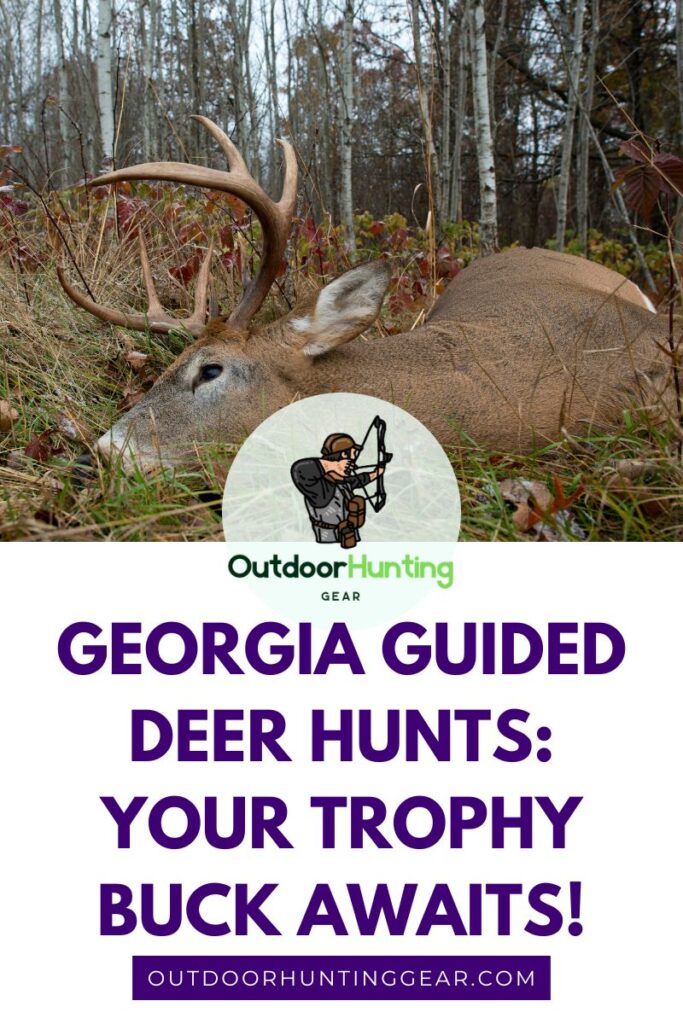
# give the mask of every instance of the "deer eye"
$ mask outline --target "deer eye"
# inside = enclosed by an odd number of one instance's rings
[[[199,376],[199,383],[213,380],[220,376],[223,371],[223,365],[215,363],[211,363],[203,366],[200,371]]]

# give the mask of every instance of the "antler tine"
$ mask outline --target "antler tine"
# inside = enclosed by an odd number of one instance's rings
[[[151,271],[146,247],[143,236],[142,231],[138,232],[141,265],[143,278],[148,298],[148,316],[150,320],[156,318],[163,322],[168,322],[172,319],[163,309],[159,300]]]
[[[198,115],[194,118],[207,129],[225,154],[230,169],[226,172],[179,162],[152,162],[119,169],[93,179],[91,185],[109,184],[121,181],[159,179],[221,191],[236,196],[255,212],[263,231],[263,251],[258,274],[248,285],[238,305],[229,318],[231,323],[246,328],[263,303],[275,279],[286,248],[296,204],[297,182],[297,159],[293,147],[285,140],[277,140],[284,152],[285,169],[282,194],[278,203],[271,199],[250,174],[238,149],[221,129],[206,117]],[[198,275],[193,312],[189,318],[175,319],[163,310],[155,287],[144,240],[139,234],[142,274],[148,299],[148,310],[146,315],[121,312],[96,302],[67,281],[64,269],[58,266],[57,272],[60,283],[73,302],[104,321],[135,330],[167,333],[178,326],[183,327],[196,337],[201,334],[205,322],[210,266],[213,250],[211,244]]]
[[[289,219],[290,226],[295,211],[297,198],[297,187],[298,169],[296,153],[292,145],[283,139],[276,139],[277,143],[283,149],[285,160],[285,170],[282,195],[278,205]]]
[[[277,202],[270,198],[250,174],[238,149],[221,129],[207,118],[196,114],[196,120],[203,124],[218,143],[227,158],[230,170],[225,171],[173,161],[148,163],[115,170],[92,180],[91,185],[109,184],[121,181],[155,179],[171,181],[223,192],[236,196],[254,211],[262,226],[264,242],[261,264],[257,275],[247,287],[238,305],[229,318],[231,323],[241,326],[247,326],[264,301],[276,276],[287,244],[296,203],[297,175],[296,155],[291,144],[283,140],[278,140],[285,153],[285,174],[281,199]]]
[[[68,281],[62,266],[57,266],[57,275],[61,285],[74,303],[104,321],[130,329],[144,331],[149,329],[155,333],[168,333],[174,329],[183,328],[196,338],[202,333],[206,319],[206,307],[210,267],[214,246],[210,244],[197,278],[193,314],[185,318],[175,318],[166,312],[160,303],[152,275],[147,252],[142,233],[139,234],[140,255],[143,279],[148,299],[148,309],[146,314],[126,314],[92,300]]]
[[[219,145],[227,159],[229,170],[242,173],[247,177],[251,177],[245,162],[236,146],[222,129],[209,119],[202,115],[191,115],[192,119],[203,125]]]
[[[207,300],[209,287],[210,266],[213,254],[213,244],[210,242],[207,253],[199,271],[195,287],[195,293],[194,310],[192,316],[183,321],[184,326],[196,336],[201,332],[206,321]],[[196,326],[196,334],[194,329]]]
[[[168,333],[173,325],[166,322],[153,322],[147,316],[140,314],[126,314],[92,300],[68,281],[63,267],[57,266],[57,276],[63,289],[74,303],[101,320],[123,327],[135,330],[143,331],[148,328],[159,333]]]
[[[175,318],[166,312],[161,305],[154,283],[142,232],[140,232],[139,237],[141,261],[143,278],[148,298],[148,324],[157,323],[169,324],[169,329],[176,325],[180,325],[190,332],[194,337],[198,337],[205,325],[210,267],[213,254],[213,243],[209,244],[207,254],[202,263],[197,278],[193,312],[191,316],[184,318]]]

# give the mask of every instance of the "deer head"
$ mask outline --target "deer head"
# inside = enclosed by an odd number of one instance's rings
[[[284,185],[280,202],[272,200],[250,175],[239,152],[225,133],[206,117],[195,117],[209,131],[227,156],[228,172],[177,162],[147,163],[117,170],[93,180],[93,185],[144,179],[160,179],[217,190],[236,196],[254,211],[263,229],[263,252],[259,269],[232,314],[205,320],[212,253],[211,246],[198,275],[192,316],[177,320],[163,310],[156,291],[144,242],[140,235],[141,268],[148,299],[147,314],[127,314],[99,304],[69,283],[62,268],[58,268],[59,282],[73,301],[104,321],[132,329],[166,333],[181,326],[196,339],[159,378],[144,398],[125,414],[96,442],[97,449],[105,458],[119,457],[126,469],[138,465],[142,470],[187,461],[199,441],[237,441],[271,413],[297,397],[302,380],[310,378],[320,357],[363,332],[378,316],[389,278],[387,264],[377,263],[352,269],[273,323],[250,328],[251,322],[267,296],[282,261],[296,205],[297,163],[292,145],[281,140],[285,161]],[[335,390],[334,383],[328,381],[328,390]]]

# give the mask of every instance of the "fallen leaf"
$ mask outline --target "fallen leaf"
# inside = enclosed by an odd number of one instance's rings
[[[656,474],[657,468],[655,463],[636,459],[621,459],[614,462],[615,477],[624,479],[634,483],[638,482],[651,483]]]
[[[121,343],[125,352],[131,352],[135,347],[135,342],[132,336],[122,330],[116,330],[116,339]]]
[[[53,446],[50,440],[54,432],[54,428],[49,428],[35,436],[29,441],[24,450],[25,455],[32,460],[43,463],[53,456],[63,453],[64,449],[60,447]]]
[[[522,533],[534,534],[538,540],[553,541],[560,541],[567,532],[578,538],[583,539],[585,535],[567,509],[583,492],[583,484],[568,496],[565,495],[561,481],[556,476],[553,480],[554,495],[545,484],[539,481],[508,478],[499,485],[500,493],[504,500],[514,506],[512,517],[513,524]]]
[[[141,352],[135,350],[131,350],[126,353],[124,358],[134,371],[139,372],[144,367],[148,360],[149,356]]]
[[[4,400],[0,400],[0,432],[5,433],[11,431],[13,425],[17,420],[19,416],[18,412],[12,407],[8,401]]]
[[[135,388],[131,387],[125,389],[121,399],[117,406],[120,411],[127,411],[132,408],[145,396],[146,392],[145,388]]]

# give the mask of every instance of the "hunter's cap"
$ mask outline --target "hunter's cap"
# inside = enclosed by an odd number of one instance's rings
[[[354,440],[349,434],[343,433],[335,433],[328,436],[325,440],[321,450],[323,456],[335,455],[354,448],[359,448]]]

